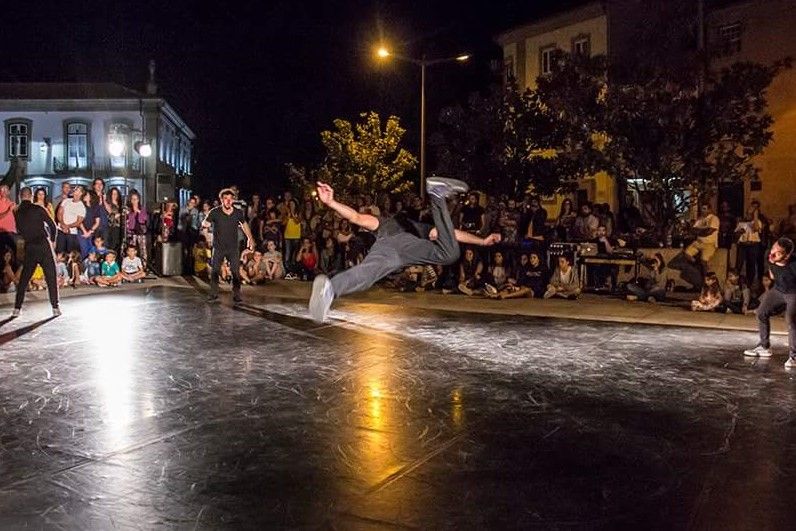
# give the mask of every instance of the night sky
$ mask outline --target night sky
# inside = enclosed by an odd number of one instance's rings
[[[466,95],[497,80],[489,64],[502,56],[492,37],[501,31],[553,9],[584,3],[580,0],[539,1],[507,0],[400,2],[353,0],[345,2],[293,1],[217,3],[201,7],[198,2],[117,2],[113,1],[9,2],[3,7],[0,65],[0,81],[111,81],[144,91],[149,58],[157,60],[159,92],[177,109],[198,136],[195,146],[194,188],[205,195],[231,183],[239,183],[245,191],[278,189],[284,181],[284,162],[313,166],[323,157],[319,131],[330,127],[334,118],[356,119],[358,113],[370,110],[398,115],[407,129],[407,148],[418,154],[419,94],[419,68],[401,63],[378,64],[373,58],[373,48],[380,40],[409,56],[445,57],[465,52],[474,54],[471,63],[441,65],[429,70],[427,82],[429,133],[433,132],[439,109],[466,99]]]

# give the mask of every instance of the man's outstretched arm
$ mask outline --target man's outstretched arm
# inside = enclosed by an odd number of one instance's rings
[[[455,229],[454,228],[455,238],[458,242],[466,244],[484,246],[490,246],[500,242],[501,240],[501,235],[497,233],[491,234],[485,238],[482,238],[468,232]],[[432,228],[429,233],[429,240],[436,240],[438,234],[436,228]]]
[[[317,189],[318,197],[322,203],[332,209],[345,219],[352,223],[371,231],[377,230],[380,222],[377,217],[367,214],[361,214],[348,206],[338,202],[334,198],[334,191],[329,185],[319,181],[317,184]]]

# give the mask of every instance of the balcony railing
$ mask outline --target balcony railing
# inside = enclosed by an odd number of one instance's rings
[[[75,160],[68,160],[61,158],[53,157],[53,172],[56,174],[86,174],[111,176],[115,175],[131,177],[140,175],[141,171],[140,157],[116,158],[105,156],[96,157],[82,160],[82,165]]]

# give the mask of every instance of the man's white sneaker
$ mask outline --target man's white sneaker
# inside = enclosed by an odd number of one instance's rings
[[[754,348],[745,350],[744,353],[745,356],[767,358],[772,356],[772,352],[769,348],[759,345]]]
[[[57,307],[53,307],[55,308],[52,308],[52,313],[53,317],[58,317],[62,315],[62,314],[61,310]]]
[[[20,309],[15,308],[12,312],[11,314],[11,318],[15,318],[19,317],[20,313]]]
[[[796,361],[793,357],[789,357],[787,361],[785,362],[784,367],[784,368],[789,370],[791,369],[795,369],[796,367]]]
[[[334,295],[331,283],[329,279],[326,275],[319,275],[313,280],[312,292],[309,304],[309,312],[315,322],[322,323],[326,321],[327,315],[333,301]]]
[[[495,295],[495,297],[498,293],[498,290],[493,285],[486,283],[484,286],[484,291],[489,295]]]

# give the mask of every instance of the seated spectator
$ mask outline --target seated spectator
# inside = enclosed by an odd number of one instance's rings
[[[340,256],[336,248],[335,240],[331,237],[327,237],[324,241],[324,246],[320,254],[320,263],[319,265],[320,271],[330,277],[337,273],[341,268]]]
[[[264,283],[267,278],[267,268],[265,260],[263,260],[263,253],[260,251],[254,251],[247,267],[247,275],[253,285]]]
[[[705,277],[703,286],[699,298],[691,302],[691,307],[692,311],[714,311],[721,310],[720,306],[723,301],[723,295],[715,272],[708,272]]]
[[[304,238],[300,247],[296,254],[295,260],[298,267],[298,273],[303,280],[314,280],[317,271],[318,261],[318,255],[314,244],[310,238]]]
[[[747,312],[748,313],[754,313],[755,309],[759,307],[761,301],[765,297],[767,293],[773,286],[773,279],[767,274],[761,278],[761,285],[762,291],[758,297],[751,299]]]
[[[11,249],[6,248],[2,253],[2,264],[0,264],[0,293],[8,293],[15,292],[18,288],[18,284],[20,280],[21,272],[21,266],[16,265],[15,253],[13,253]]]
[[[228,260],[225,257],[221,265],[220,276],[221,281],[229,284],[232,280],[232,271],[231,266]]]
[[[459,281],[458,288],[460,292],[470,296],[480,292],[483,286],[483,264],[477,256],[472,248],[468,248],[464,250],[464,255],[459,266]]]
[[[69,281],[70,274],[69,273],[69,269],[67,266],[67,258],[66,253],[62,252],[58,252],[56,256],[56,273],[57,283],[60,288],[66,286]]]
[[[46,281],[43,268],[38,264],[32,275],[29,287],[30,291],[38,291],[46,289]]]
[[[99,260],[102,261],[107,253],[109,249],[105,245],[105,240],[103,236],[98,234],[94,236],[93,240],[93,244],[91,248],[89,248],[89,252],[94,252]]]
[[[359,264],[364,260],[364,253],[361,246],[356,238],[352,238],[352,239],[343,244],[343,254],[345,261],[345,268],[347,269]]]
[[[495,296],[508,285],[509,279],[511,276],[509,269],[504,263],[504,257],[501,251],[496,251],[493,256],[493,263],[488,268],[485,277],[484,290],[485,294],[489,294]]]
[[[247,285],[251,285],[252,283],[251,277],[248,275],[249,267],[253,257],[253,251],[248,249],[244,249],[241,253],[239,264],[239,274],[242,284]]]
[[[194,272],[195,275],[205,280],[209,280],[209,265],[211,257],[211,250],[208,248],[206,238],[202,235],[200,235],[197,242],[194,246],[193,250]]]
[[[96,283],[101,287],[117,287],[122,281],[122,277],[119,265],[116,260],[116,254],[114,250],[109,250],[105,257],[105,259],[102,263],[102,274],[96,278]]]
[[[727,313],[746,314],[749,308],[751,300],[751,292],[746,284],[745,277],[741,276],[734,270],[728,271],[723,292],[723,303]]]
[[[543,296],[546,299],[554,297],[573,300],[578,298],[581,290],[577,273],[572,265],[572,261],[570,257],[563,255],[558,257],[558,264],[551,277],[546,290]]]
[[[75,288],[77,288],[80,283],[80,279],[82,272],[82,262],[81,253],[77,251],[73,251],[69,253],[66,266],[69,272],[69,277],[68,284]]]
[[[143,262],[137,255],[137,248],[133,246],[128,246],[125,257],[123,258],[121,266],[121,275],[124,282],[137,282],[141,283],[146,275],[143,266]]]
[[[101,276],[101,265],[96,251],[90,250],[88,256],[83,261],[82,272],[80,279],[81,284],[87,285],[96,284],[96,277]]]
[[[599,264],[588,267],[592,274],[594,288],[615,291],[618,281],[617,282],[619,266],[608,264]],[[618,245],[617,242],[609,238],[606,226],[601,225],[596,228],[595,236],[592,241],[597,245],[597,251],[599,255],[611,255],[614,251],[614,247]]]
[[[276,248],[276,243],[272,240],[268,240],[266,244],[267,253],[264,253],[263,258],[266,268],[266,279],[271,280],[280,279],[285,276],[282,255]]]
[[[402,273],[397,282],[398,289],[403,292],[422,292],[430,289],[434,289],[439,278],[442,268],[441,266],[423,265],[425,266],[408,266]]]
[[[642,300],[652,303],[664,301],[669,280],[664,259],[662,253],[656,253],[652,256],[641,259],[641,264],[649,270],[649,276],[635,279],[635,282],[628,283],[627,288],[630,293],[626,299],[631,301]]]

